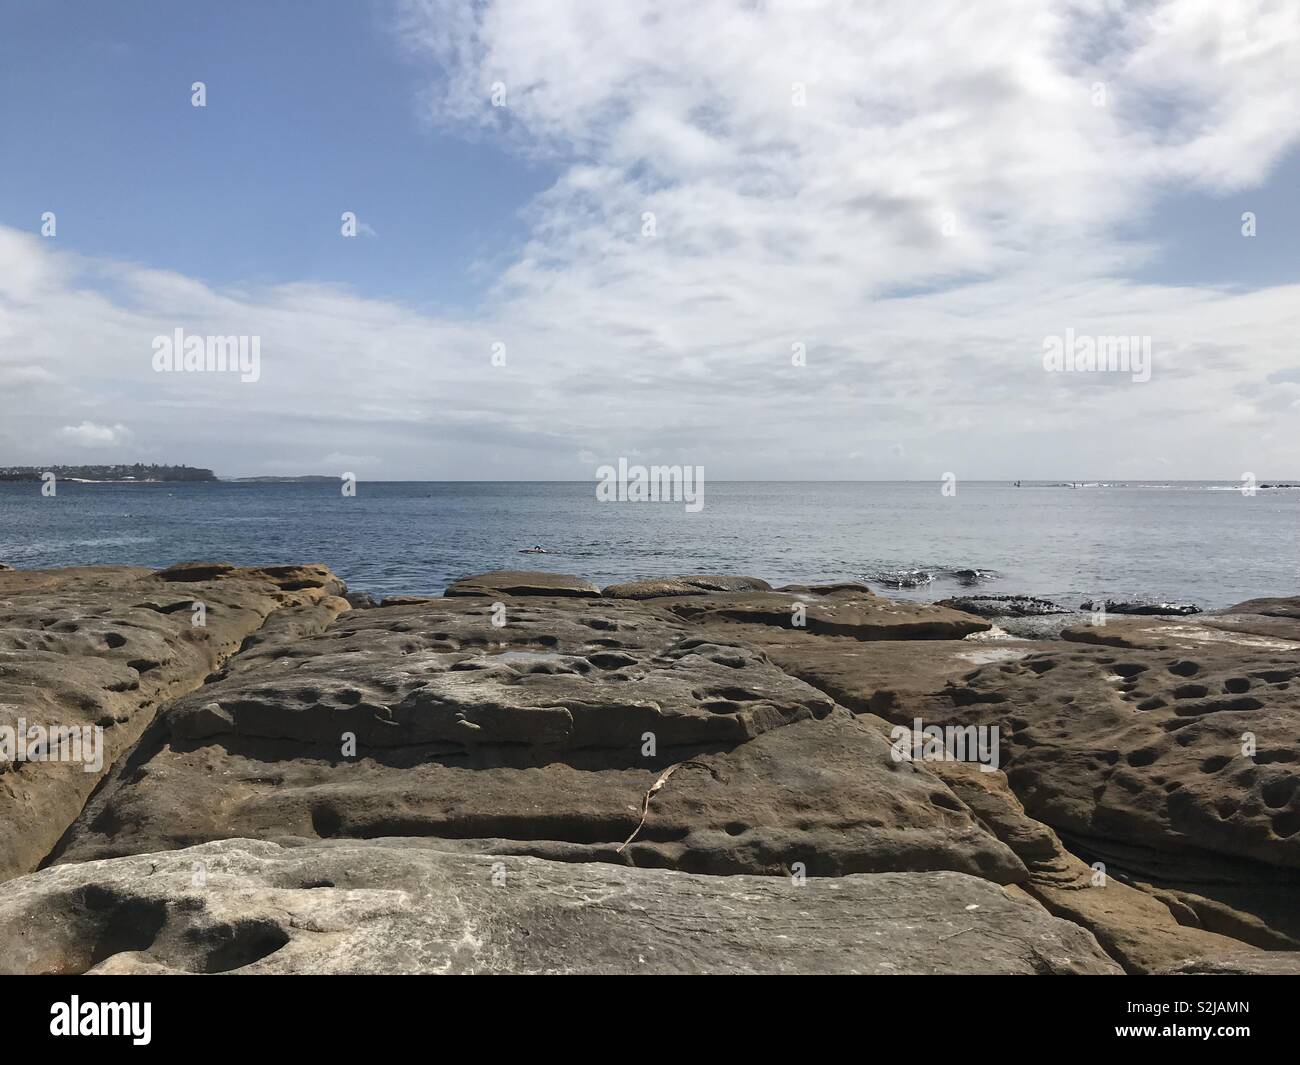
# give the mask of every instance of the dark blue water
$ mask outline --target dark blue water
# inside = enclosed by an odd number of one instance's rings
[[[1182,599],[1216,607],[1256,596],[1300,593],[1300,490],[1269,490],[1253,496],[1204,484],[1081,488],[960,483],[956,496],[944,497],[936,482],[708,483],[702,512],[686,513],[681,503],[597,503],[594,483],[361,483],[355,498],[344,497],[334,483],[61,484],[55,498],[43,498],[36,483],[0,483],[0,560],[25,569],[100,562],[159,566],[201,557],[244,564],[316,561],[328,564],[355,589],[431,595],[464,574],[499,568],[545,569],[583,575],[601,584],[636,577],[695,572],[750,573],[777,583],[856,578],[875,570],[919,567],[988,568],[1003,574],[987,591],[1038,595],[1074,604],[1089,597]],[[955,582],[942,580],[918,590],[889,593],[932,600],[959,590]],[[533,543],[546,546],[547,555],[519,554]]]

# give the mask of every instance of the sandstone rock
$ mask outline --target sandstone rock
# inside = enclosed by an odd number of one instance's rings
[[[1015,640],[966,611],[885,600],[856,582],[772,589],[753,578],[680,577],[597,590],[574,577],[506,572],[465,579],[447,598],[400,597],[352,610],[343,583],[318,565],[257,568],[196,561],[154,573],[120,566],[0,574],[0,726],[12,719],[105,723],[107,780],[64,763],[0,764],[0,880],[52,861],[51,867],[0,889],[0,921],[20,932],[0,942],[0,971],[643,971],[1115,971],[1099,946],[1128,971],[1284,971],[1251,948],[1300,948],[1300,643],[1278,637],[1300,600],[1255,601],[1199,618],[1131,618],[1069,629],[1067,642]],[[927,725],[998,726],[1002,774],[964,763],[895,761],[888,733],[918,717]],[[1033,952],[1032,942],[1086,944],[1086,953]],[[208,626],[190,626],[193,602],[204,602]]]
[[[711,876],[505,856],[453,854],[403,839],[284,848],[266,842],[230,840],[179,851],[50,868],[0,888],[0,974],[74,973],[890,973],[1115,974],[1120,971],[1087,932],[978,878],[952,872],[857,875],[795,882],[785,877]]]
[[[1235,648],[1268,651],[1300,652],[1300,639],[1289,639],[1291,622],[1287,619],[1255,615],[1223,616],[1200,615],[1193,621],[1172,618],[1139,620],[1135,618],[1109,619],[1102,626],[1086,625],[1067,627],[1059,634],[1063,640],[1104,646],[1160,651],[1179,650],[1195,654],[1207,649],[1229,651]]]
[[[670,601],[667,607],[673,614],[698,626],[738,623],[749,625],[765,625],[815,634],[851,636],[858,640],[960,639],[969,634],[990,629],[988,621],[935,605],[892,601],[881,597],[846,594],[821,595],[814,598],[791,593],[771,592],[716,594]],[[804,625],[795,624],[800,616]]]
[[[576,860],[618,861],[699,871],[780,873],[799,861],[811,873],[955,868],[1007,883],[1024,877],[1024,867],[923,767],[895,763],[881,730],[854,720],[822,693],[785,674],[753,647],[701,638],[683,624],[633,603],[549,604],[531,600],[508,611],[508,624],[495,628],[489,603],[444,600],[422,606],[349,612],[323,633],[286,646],[256,647],[231,661],[218,679],[171,707],[131,761],[89,805],[58,858],[65,862],[148,851],[237,835],[271,839],[405,835],[512,840],[517,851]],[[663,770],[684,759],[705,763],[680,768],[656,795],[635,842],[618,852],[637,827],[645,795]],[[347,734],[356,738],[353,756],[343,752]]]
[[[933,762],[926,765],[949,785],[991,832],[1006,843],[1026,863],[1030,876],[1019,886],[1054,914],[1079,924],[1092,932],[1104,949],[1131,973],[1147,974],[1195,957],[1219,958],[1253,952],[1238,940],[1181,923],[1173,911],[1156,896],[1091,867],[1069,852],[1051,829],[1027,816],[1001,772],[987,773],[974,764],[956,762]]]
[[[1076,834],[1099,839],[1138,840],[1144,845],[1177,851],[1190,846],[1288,868],[1300,867],[1300,797],[1296,737],[1300,732],[1300,663],[1292,657],[1241,649],[1225,653],[1176,654],[1079,647],[1077,651],[1051,651],[975,671],[930,703],[929,717],[936,722],[997,724],[1002,727],[1008,777],[1031,816]],[[1243,732],[1251,732],[1258,749],[1252,758],[1243,753]]]
[[[1285,598],[1264,598],[1247,601],[1198,619],[1207,627],[1265,637],[1272,637],[1300,643],[1300,597]]]
[[[1190,959],[1158,971],[1157,975],[1277,975],[1300,976],[1300,953],[1290,952],[1257,952],[1220,957]]]
[[[521,596],[578,597],[595,598],[600,596],[600,590],[592,583],[576,576],[534,571],[503,570],[466,577],[455,582],[445,590],[444,595],[449,597],[466,596],[480,597]]]
[[[767,656],[785,671],[831,696],[837,703],[858,713],[874,713],[908,724],[925,700],[942,690],[947,681],[967,673],[978,666],[1014,660],[1044,649],[1044,643],[1019,640],[976,641],[970,640],[892,640],[862,641],[849,636],[818,636],[804,632],[752,625],[735,625],[728,628],[736,637],[763,649]]]
[[[682,577],[656,578],[612,585],[605,588],[600,594],[607,598],[639,600],[686,595],[701,595],[710,592],[770,591],[770,584],[758,578],[741,576],[688,576]]]
[[[782,585],[777,591],[806,595],[843,595],[858,598],[869,598],[876,594],[868,584],[860,581],[845,581],[811,585],[799,584]]]
[[[0,573],[0,727],[16,733],[21,720],[25,728],[102,728],[102,746],[79,730],[83,745],[80,761],[10,761],[0,765],[0,880],[31,870],[49,853],[114,761],[136,741],[161,702],[195,687],[278,609],[321,600],[335,579],[321,567],[311,569],[318,582],[305,586],[303,571],[286,581],[263,569],[240,570],[211,563],[211,580],[178,579],[175,569],[156,573],[132,567],[95,567]],[[195,625],[194,603],[202,603],[204,625]],[[59,746],[65,757],[79,753],[69,744]],[[98,766],[89,758],[98,747]]]
[[[174,582],[208,581],[233,573],[235,568],[232,563],[191,561],[178,564],[159,570],[156,575],[159,580]]]
[[[1183,890],[1217,900],[1227,914],[1185,907],[1209,931],[1249,935],[1251,915],[1288,941],[1300,932],[1294,906],[1283,905],[1300,887],[1300,756],[1295,741],[1300,734],[1300,664],[1294,656],[1233,644],[1199,644],[1194,651],[1096,648],[1046,652],[974,671],[931,700],[921,714],[926,723],[946,726],[995,725],[1001,730],[1002,767],[1029,815],[1055,829],[1073,852],[1161,888]],[[1268,946],[1266,937],[1251,935],[1252,940]]]
[[[1246,615],[1279,617],[1300,620],[1300,597],[1274,597],[1253,599],[1238,604],[1216,613],[1230,615]]]

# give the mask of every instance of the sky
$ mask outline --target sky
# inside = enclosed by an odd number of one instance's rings
[[[603,463],[697,464],[713,479],[1224,479],[1300,477],[1300,4],[1262,0],[1005,0],[997,5],[735,0],[386,0],[370,3],[0,0],[0,466],[159,461],[209,467],[226,476],[354,473],[361,479],[590,479]],[[158,371],[156,338],[257,337],[259,373]],[[1134,337],[1150,351],[1149,373],[1047,369],[1050,337]]]

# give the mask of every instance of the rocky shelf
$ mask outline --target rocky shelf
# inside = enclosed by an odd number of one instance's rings
[[[159,571],[121,567],[0,572],[0,923],[0,973],[715,972],[1013,973],[1297,972],[1300,942],[1300,599],[1266,599],[1195,617],[1118,617],[1039,640],[1009,639],[984,618],[947,605],[894,602],[857,583],[775,589],[756,577],[663,577],[601,589],[578,577],[510,570],[462,579],[441,598],[393,597],[376,607],[320,565],[247,568],[198,561]],[[944,757],[899,758],[898,735],[922,723],[966,735],[997,728],[997,767]],[[99,765],[48,746],[23,759],[3,742],[32,727],[100,730]]]

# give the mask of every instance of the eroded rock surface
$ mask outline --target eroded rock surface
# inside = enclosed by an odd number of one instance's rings
[[[344,588],[324,566],[299,566],[241,570],[224,563],[191,563],[157,572],[132,567],[94,567],[0,573],[0,727],[10,729],[102,728],[102,746],[89,734],[78,761],[0,759],[0,881],[32,869],[49,853],[114,761],[136,741],[161,702],[194,688],[277,611],[323,603]],[[67,736],[58,746],[65,758],[75,753]],[[92,762],[88,752],[97,746],[100,752]]]
[[[0,920],[50,919],[0,950],[0,970],[73,972],[530,971],[1281,972],[1300,943],[1300,643],[1279,636],[1296,600],[1268,600],[1193,619],[1119,618],[1043,640],[1011,638],[971,612],[884,599],[857,582],[772,589],[756,577],[673,577],[598,589],[576,576],[505,571],[463,579],[444,598],[394,597],[350,611],[340,584],[318,566],[244,569],[198,561],[157,573],[119,567],[0,575],[0,703],[113,716],[112,771],[99,790],[31,764],[0,771],[0,800],[53,812],[46,839],[21,852],[0,830],[0,854],[53,865],[0,888]],[[998,770],[950,761],[899,761],[891,731],[922,724],[998,728]],[[209,610],[206,635],[189,633],[192,602]]]
[[[132,759],[85,811],[58,859],[65,862],[162,849],[235,835],[274,839],[400,835],[512,840],[515,851],[576,860],[596,859],[719,873],[783,873],[799,862],[812,876],[881,870],[956,869],[1008,883],[1024,877],[1024,867],[1006,847],[976,825],[957,798],[923,766],[896,763],[880,721],[855,720],[823,693],[782,671],[753,645],[700,634],[669,615],[614,601],[588,606],[533,600],[513,608],[499,629],[487,602],[445,600],[429,604],[349,613],[321,634],[284,645],[272,642],[241,655],[202,690],[173,704]],[[639,825],[644,797],[665,768],[690,759],[656,795],[635,841],[618,851]]]
[[[286,848],[262,841],[230,840],[184,850],[46,869],[0,889],[0,925],[14,931],[0,939],[0,973],[451,973],[888,973],[1117,974],[1120,970],[1088,932],[983,879],[953,872],[868,874],[796,882],[786,877],[710,876],[591,863],[559,863],[524,857],[452,853],[404,839]]]
[[[1260,918],[1289,944],[1298,932],[1294,901],[1300,891],[1300,666],[1297,657],[1247,645],[1197,642],[1192,649],[1058,648],[970,672],[930,700],[921,716],[933,724],[999,726],[1003,768],[1030,817],[1054,827],[1076,853],[1102,860],[1152,884],[1221,900],[1219,904]],[[1210,906],[1185,908],[1212,931],[1230,931],[1269,946],[1278,941],[1249,935],[1248,920],[1216,915]]]

